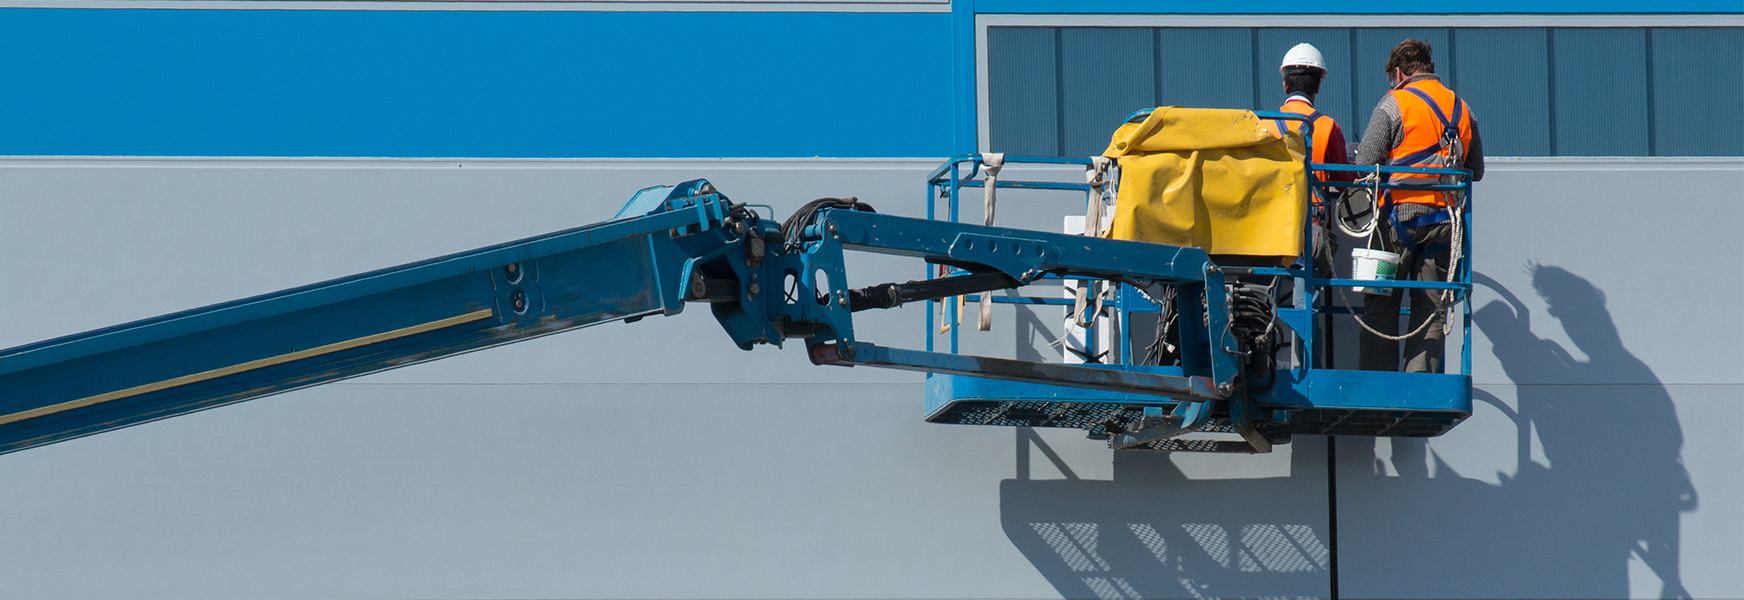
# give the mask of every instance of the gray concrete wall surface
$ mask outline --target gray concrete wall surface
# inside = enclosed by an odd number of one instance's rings
[[[601,326],[0,457],[0,579],[16,597],[649,598],[1330,597],[1335,563],[1340,597],[1734,597],[1744,595],[1744,444],[1744,323],[1734,310],[1744,289],[1744,249],[1731,234],[1744,226],[1744,160],[1498,160],[1478,190],[1474,367],[1480,405],[1470,421],[1429,442],[1340,438],[1331,462],[1325,438],[1303,438],[1265,457],[1116,453],[1076,432],[924,424],[918,374],[811,366],[799,348],[736,350],[705,311]],[[781,216],[813,197],[855,195],[889,213],[921,215],[929,160],[421,160],[14,158],[0,162],[0,348],[602,220],[639,188],[705,176],[735,200],[772,204]],[[1046,359],[1059,332],[1060,312],[1001,306],[992,332],[964,337],[967,349]],[[1066,197],[1002,193],[1001,223],[1053,230],[1076,205]],[[857,324],[863,339],[917,348],[924,342],[919,305],[870,316]],[[919,278],[919,264],[875,255],[851,261],[853,285]]]

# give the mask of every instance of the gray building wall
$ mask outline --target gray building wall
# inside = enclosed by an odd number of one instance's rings
[[[812,367],[797,349],[735,350],[705,311],[593,328],[0,457],[0,575],[9,596],[53,598],[355,597],[684,598],[801,597],[1329,597],[1335,559],[1341,598],[1744,596],[1744,445],[1744,325],[1735,308],[1744,288],[1744,252],[1731,234],[1744,226],[1744,159],[1497,159],[1476,193],[1475,416],[1445,436],[1422,442],[1340,438],[1330,462],[1325,439],[1308,437],[1265,457],[1115,453],[1075,432],[923,424],[920,377],[898,372]],[[600,220],[641,187],[706,176],[736,200],[773,204],[780,215],[819,195],[856,195],[886,212],[921,215],[927,160],[211,160],[47,158],[0,160],[0,346],[9,346]],[[970,337],[969,349],[1035,356],[1058,332],[1055,312],[1001,308],[993,332]],[[866,320],[864,338],[914,347],[923,341],[918,305]],[[1072,202],[1012,193],[1009,224],[1054,229]],[[919,277],[920,265],[869,256],[851,265],[855,285]]]

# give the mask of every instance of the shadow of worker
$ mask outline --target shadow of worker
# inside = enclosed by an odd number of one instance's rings
[[[1679,576],[1679,514],[1695,509],[1695,492],[1681,458],[1683,436],[1670,395],[1651,368],[1624,347],[1603,292],[1581,277],[1557,266],[1531,265],[1532,287],[1585,360],[1578,359],[1555,341],[1539,338],[1531,330],[1530,313],[1524,303],[1494,280],[1480,274],[1476,282],[1493,288],[1505,300],[1493,301],[1473,313],[1473,321],[1487,337],[1516,394],[1514,418],[1519,433],[1518,474],[1502,481],[1497,508],[1511,529],[1490,529],[1514,540],[1491,539],[1482,552],[1500,551],[1512,563],[1487,576],[1513,596],[1630,597],[1628,563],[1634,555],[1661,580],[1660,597],[1689,598]],[[1493,396],[1478,390],[1477,397],[1510,412]],[[1536,457],[1530,438],[1535,435],[1539,446]]]

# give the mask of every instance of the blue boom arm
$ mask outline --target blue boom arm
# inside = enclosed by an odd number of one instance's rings
[[[743,349],[802,338],[814,364],[874,366],[1117,392],[1167,401],[1156,422],[1188,427],[1204,423],[1212,403],[1228,398],[1241,384],[1220,272],[1199,249],[898,217],[859,210],[863,205],[820,207],[785,228],[718,194],[705,180],[643,190],[611,221],[0,351],[0,454],[605,322],[679,313],[690,302],[707,303],[732,340]],[[1187,322],[1183,346],[1204,349],[1173,369],[1053,364],[889,348],[855,338],[853,312],[1020,286],[1050,275],[1118,280],[1142,291],[1171,286],[1205,300]],[[846,249],[914,257],[956,268],[957,276],[849,289],[842,258]]]

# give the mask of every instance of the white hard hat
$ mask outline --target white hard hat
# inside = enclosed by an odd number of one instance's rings
[[[1301,43],[1290,49],[1285,55],[1279,70],[1280,74],[1284,73],[1285,68],[1293,66],[1300,66],[1317,68],[1326,71],[1325,61],[1320,51],[1312,45],[1307,43]]]

